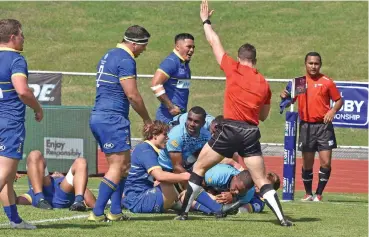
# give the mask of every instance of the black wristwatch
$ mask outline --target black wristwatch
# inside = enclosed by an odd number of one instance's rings
[[[211,21],[208,19],[204,21],[203,20],[203,25],[207,24],[211,25]]]

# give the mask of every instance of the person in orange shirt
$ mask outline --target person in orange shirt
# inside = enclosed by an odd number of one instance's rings
[[[259,73],[255,67],[256,63],[256,50],[254,46],[248,43],[241,46],[238,51],[238,61],[234,60],[225,52],[218,36],[212,28],[209,18],[214,11],[209,11],[207,0],[203,0],[200,9],[200,16],[202,20],[206,38],[211,46],[216,59],[226,76],[226,82],[224,98],[224,119],[217,125],[214,133],[211,138],[201,151],[197,161],[195,162],[192,173],[189,180],[186,194],[183,203],[181,213],[176,218],[176,220],[188,220],[188,212],[194,199],[198,196],[202,189],[201,185],[206,171],[221,161],[225,157],[232,157],[236,151],[243,159],[248,169],[255,184],[260,190],[261,195],[277,217],[282,226],[290,226],[294,224],[285,218],[279,200],[278,196],[271,183],[267,178],[261,147],[259,140],[261,136],[258,126],[259,120],[264,121],[268,116],[270,110],[271,92],[269,85],[263,76]],[[246,191],[251,188],[247,186]]]
[[[323,191],[329,179],[331,172],[331,167],[332,149],[337,148],[337,145],[332,121],[336,112],[342,107],[343,101],[341,96],[333,80],[320,72],[322,62],[320,54],[316,52],[309,52],[305,57],[306,76],[307,88],[306,92],[295,97],[293,101],[298,100],[298,111],[300,119],[298,148],[302,153],[303,158],[302,177],[306,193],[302,200],[305,201],[321,201]],[[314,196],[312,193],[313,169],[314,159],[316,151],[318,152],[320,161],[319,180],[318,186]],[[285,89],[280,95],[282,99],[287,98],[291,95]],[[330,105],[331,100],[336,102],[332,108]]]

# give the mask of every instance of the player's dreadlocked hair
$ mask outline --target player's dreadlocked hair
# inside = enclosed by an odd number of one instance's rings
[[[169,126],[163,122],[158,120],[156,120],[151,124],[144,125],[143,130],[143,139],[146,140],[151,140],[153,137],[163,133],[167,133],[169,130]]]

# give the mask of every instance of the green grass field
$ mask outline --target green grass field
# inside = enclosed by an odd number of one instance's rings
[[[191,63],[192,75],[201,76],[223,76],[205,39],[199,17],[199,2],[141,2],[2,2],[0,9],[1,18],[15,18],[21,20],[26,39],[24,56],[28,59],[29,70],[95,72],[96,64],[102,55],[122,39],[123,33],[128,26],[135,24],[143,25],[152,35],[147,51],[137,59],[138,74],[153,74],[162,60],[172,51],[174,35],[183,32],[192,33],[195,37],[196,51]],[[292,78],[304,73],[303,58],[308,51],[319,51],[323,59],[322,72],[336,80],[368,81],[368,2],[297,2],[210,2],[210,7],[216,10],[212,20],[214,28],[219,34],[228,53],[235,57],[239,46],[247,42],[254,44],[258,51],[258,68],[267,78]],[[66,210],[43,211],[30,207],[19,206],[19,211],[24,219],[30,221],[41,221],[36,231],[10,230],[4,225],[7,221],[4,215],[0,215],[0,236],[165,236],[308,236],[353,236],[357,237],[368,236],[368,198],[366,194],[347,194],[325,193],[324,203],[303,203],[298,201],[283,203],[284,212],[297,224],[292,228],[282,228],[277,225],[273,214],[268,208],[263,214],[246,214],[231,216],[224,220],[215,220],[211,217],[192,215],[192,220],[185,222],[172,221],[174,214],[152,215],[129,214],[132,218],[130,222],[93,224],[86,222],[85,218],[62,220],[62,218],[77,217],[88,213],[73,213]],[[222,113],[224,81],[195,80],[192,85],[189,106],[200,105],[213,115]],[[95,79],[91,77],[64,76],[62,87],[62,105],[85,106],[93,105],[95,93]],[[260,125],[262,132],[262,142],[283,142],[284,126],[284,116],[279,115],[279,93],[285,83],[271,83],[273,94],[272,112],[269,119]],[[343,145],[368,146],[368,130],[348,129],[336,129],[338,144]],[[139,78],[139,87],[150,113],[153,118],[158,103],[149,88],[150,80]],[[141,121],[133,110],[131,116],[133,137],[140,137]],[[16,183],[16,192],[20,194],[27,191],[27,183],[24,177]],[[100,179],[91,178],[88,185],[96,193]],[[302,193],[297,192],[296,200],[301,199]]]
[[[181,32],[191,32],[195,37],[196,51],[191,63],[192,75],[205,76],[223,76],[205,39],[199,17],[199,2],[139,2],[3,2],[0,11],[2,18],[17,18],[22,22],[26,39],[24,54],[28,60],[29,70],[37,70],[95,72],[96,63],[106,50],[116,45],[122,38],[123,33],[129,25],[138,24],[145,26],[152,35],[147,51],[137,59],[138,74],[153,74],[163,58],[171,52],[175,35]],[[368,81],[368,2],[217,2],[209,2],[216,11],[212,20],[214,28],[219,34],[225,48],[232,56],[236,56],[238,47],[245,42],[252,42],[258,50],[258,68],[267,78],[292,78],[304,73],[303,59],[306,53],[313,50],[321,53],[323,60],[322,72],[337,80]],[[203,106],[210,114],[217,115],[222,113],[224,81],[194,81],[192,85],[189,106],[198,105]],[[65,76],[62,85],[62,105],[93,105],[95,93],[95,79],[91,77],[79,77]],[[263,134],[262,142],[283,142],[284,116],[279,115],[279,94],[285,83],[271,83],[273,94],[272,112],[269,119],[260,126]],[[366,146],[368,142],[367,130],[353,129],[337,129],[337,140],[340,145],[356,145]],[[154,117],[158,102],[149,89],[150,79],[140,79],[140,89],[150,113]],[[131,116],[133,137],[140,137],[142,122],[133,110]]]
[[[107,223],[87,223],[85,216],[89,213],[80,213],[63,210],[46,211],[27,206],[18,206],[21,216],[28,221],[41,221],[48,220],[48,222],[38,223],[38,231],[11,230],[5,225],[7,221],[5,215],[0,215],[0,230],[1,236],[114,236],[187,236],[283,236],[298,236],[302,237],[317,236],[335,237],[340,236],[352,236],[359,237],[368,235],[368,197],[364,194],[347,194],[325,193],[324,202],[320,203],[303,203],[299,201],[289,202],[282,204],[285,214],[295,222],[296,226],[289,228],[283,228],[277,225],[274,215],[267,207],[263,213],[257,214],[239,214],[220,220],[216,220],[212,217],[198,215],[191,215],[191,220],[184,222],[172,221],[176,214],[127,214],[132,218],[129,222]],[[16,193],[21,194],[27,191],[27,178],[23,177],[16,184]],[[89,182],[89,186],[95,194],[99,182],[99,178],[91,178]],[[69,218],[75,216],[81,218],[69,220],[58,220],[62,218]],[[298,192],[295,200],[301,199],[302,193]]]

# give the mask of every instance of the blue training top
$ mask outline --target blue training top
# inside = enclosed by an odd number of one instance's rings
[[[128,119],[130,103],[119,81],[131,78],[136,78],[137,75],[136,70],[136,64],[133,53],[126,47],[122,44],[117,44],[117,47],[108,51],[100,60],[97,66],[96,85],[96,96],[94,108],[92,113],[117,114],[123,115],[127,119]]]
[[[232,178],[240,173],[241,172],[232,166],[225,164],[218,164],[209,169],[205,174],[204,180],[206,185],[206,186],[214,188],[217,192],[229,191]],[[250,201],[254,196],[255,192],[255,188],[254,187],[249,190],[248,190],[246,194],[238,196],[238,199],[241,200],[243,204],[249,203]]]
[[[165,149],[160,150],[158,160],[160,165],[164,168],[168,170],[172,170],[173,168],[172,162],[170,157],[169,152],[178,152],[182,153],[183,165],[185,169],[190,169],[197,159],[197,158],[193,156],[194,153],[202,149],[207,142],[211,136],[209,131],[203,128],[200,129],[199,137],[193,137],[188,134],[185,124],[179,124],[171,129],[168,135],[168,140]]]
[[[0,47],[0,117],[14,120],[19,121],[25,121],[25,112],[26,106],[20,99],[12,83],[11,77],[15,76],[20,75],[28,79],[28,72],[27,63],[24,57],[20,55],[20,51],[15,50],[10,48]]]

